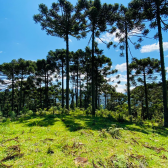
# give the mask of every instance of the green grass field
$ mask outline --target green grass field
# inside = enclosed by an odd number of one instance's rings
[[[0,122],[0,167],[27,168],[34,168],[38,167],[47,168],[64,168],[83,167],[108,168],[113,167],[120,168],[131,168],[135,167],[139,168],[152,167],[150,168],[168,167],[168,129],[158,127],[156,126],[154,130],[149,122],[141,125],[136,125],[135,123],[125,122],[118,122],[114,119],[99,117],[94,117],[82,115],[54,115],[36,116],[21,118],[15,121]]]

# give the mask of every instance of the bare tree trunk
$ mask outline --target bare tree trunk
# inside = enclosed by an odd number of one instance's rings
[[[125,22],[125,28],[126,42],[125,40],[126,46],[126,59],[127,73],[127,88],[128,102],[128,107],[129,115],[132,115],[131,111],[130,96],[130,89],[129,74],[129,69],[128,65],[129,67],[128,58],[128,36],[127,32],[128,34],[127,29],[127,25]]]
[[[168,127],[168,118],[167,103],[167,86],[166,81],[165,66],[164,59],[163,44],[162,36],[161,25],[160,10],[159,8],[160,4],[159,6],[159,1],[156,1],[157,9],[157,21],[158,29],[159,39],[160,55],[161,66],[162,72],[162,81],[163,93],[163,97],[164,113],[164,126],[167,127]]]
[[[62,62],[62,109],[64,106],[64,79],[63,66],[63,60]]]
[[[93,24],[92,33],[92,115],[95,116],[95,89],[94,74],[94,26]]]

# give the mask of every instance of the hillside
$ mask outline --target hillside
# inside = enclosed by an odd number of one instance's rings
[[[65,167],[71,168],[72,167],[96,167],[94,168],[102,167],[106,168],[115,167],[122,167],[120,168],[129,167],[139,167],[143,168],[148,167],[154,168],[155,167],[167,167],[168,163],[168,141],[167,137],[168,133],[168,129],[156,126],[152,126],[152,124],[147,122],[138,124],[126,121],[118,122],[115,118],[101,117],[93,117],[80,114],[80,115],[75,114],[67,115],[56,114],[56,115],[47,114],[42,116],[27,116],[14,121],[7,120],[0,123],[0,167],[10,167],[17,168],[21,167],[28,168],[40,167],[44,168]]]

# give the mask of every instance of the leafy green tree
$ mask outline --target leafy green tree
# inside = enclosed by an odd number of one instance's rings
[[[69,35],[74,36],[72,37],[77,37],[78,39],[85,36],[85,33],[83,33],[83,30],[85,30],[85,26],[79,16],[73,13],[74,12],[74,8],[72,4],[69,1],[65,0],[58,0],[58,3],[52,3],[51,9],[47,9],[49,8],[44,4],[40,4],[39,7],[40,14],[34,15],[34,19],[36,23],[39,22],[44,30],[46,30],[46,31],[48,35],[57,36],[65,39],[66,43],[66,78],[67,76],[66,85],[66,108],[69,109]]]
[[[91,67],[92,69],[91,65],[92,67],[91,60],[91,51],[89,47],[86,47],[85,50],[85,55],[82,65],[83,63],[84,72],[85,72],[83,81],[87,82],[86,83],[85,90],[84,94],[85,92],[85,110],[88,106],[89,108],[89,104],[92,102],[90,102],[91,92],[91,86],[90,88],[91,84]]]
[[[138,49],[140,48],[140,44],[138,44],[142,41],[142,37],[147,35],[149,31],[146,28],[145,30],[145,25],[140,22],[134,22],[134,21],[130,16],[130,9],[124,6],[125,5],[120,5],[120,7],[116,19],[117,17],[117,22],[116,27],[112,27],[112,34],[114,31],[118,31],[116,32],[116,36],[119,40],[119,43],[113,47],[117,47],[120,43],[120,50],[123,52],[119,54],[121,55],[119,56],[124,56],[124,55],[123,51],[125,50],[126,59],[127,77],[127,89],[128,103],[128,107],[129,115],[131,115],[131,111],[130,96],[130,88],[129,69],[129,58],[128,49],[130,49],[129,45],[129,41],[134,45],[136,49]],[[138,43],[134,42],[132,42],[131,37],[133,36],[137,36],[138,38]],[[112,21],[107,21],[110,22]]]
[[[22,99],[23,101],[22,96],[23,92],[22,94],[23,80],[24,80],[30,75],[33,73],[34,73],[35,69],[34,70],[35,66],[35,65],[33,61],[25,60],[21,58],[17,60],[16,67],[17,78],[20,79],[20,95],[19,108],[20,112],[23,106],[22,103],[23,105]]]
[[[109,110],[116,111],[118,105],[119,106],[120,106],[124,104],[127,100],[127,96],[122,93],[117,92],[115,87],[113,87],[111,86],[108,91],[108,94],[110,95],[110,99],[107,101],[107,109]]]
[[[0,84],[7,85],[9,88],[11,84],[12,86],[12,96],[11,101],[12,99],[12,105],[11,103],[12,107],[12,111],[14,111],[14,85],[16,78],[17,74],[16,73],[16,65],[17,61],[15,60],[13,60],[9,63],[2,63],[4,64],[0,65],[1,73],[2,71],[1,77],[3,76],[5,77],[6,75],[6,80],[1,80],[0,82],[2,83]]]
[[[62,85],[62,109],[64,106],[64,70],[66,59],[66,50],[62,49],[57,49],[54,51],[49,51],[47,58],[48,57],[54,64],[54,62],[56,63],[56,67],[55,67],[58,75],[59,74],[61,73]]]
[[[96,98],[95,96],[96,102],[95,100],[96,107],[97,109],[97,104],[98,94],[99,96],[98,89],[100,93],[100,91],[102,86],[105,85],[104,87],[108,86],[104,89],[106,90],[105,92],[109,89],[107,88],[111,88],[109,84],[107,84],[108,80],[108,76],[113,74],[117,72],[117,70],[113,70],[111,69],[112,65],[112,63],[111,59],[105,56],[106,55],[101,55],[103,54],[103,50],[99,50],[97,44],[95,44],[95,54],[97,54],[97,57],[95,57],[95,76],[96,92],[95,91]],[[105,102],[106,103],[108,101],[105,101]],[[106,96],[106,94],[104,95]],[[106,97],[104,98],[106,99]]]
[[[136,85],[137,85],[137,81],[139,83],[143,83],[145,91],[145,100],[147,116],[147,119],[149,119],[149,115],[148,100],[147,83],[147,79],[154,80],[156,80],[157,76],[153,74],[155,73],[159,73],[161,71],[160,62],[159,60],[152,58],[152,60],[150,57],[142,59],[133,58],[132,62],[129,64],[129,68],[130,72],[132,75],[131,79],[133,84]],[[133,74],[134,72],[135,70],[135,74]],[[140,76],[141,74],[142,76],[142,77]]]
[[[83,51],[80,49],[77,50],[77,51],[72,54],[72,62],[73,64],[71,66],[71,72],[72,70],[75,75],[76,73],[76,107],[78,107],[78,94],[79,96],[78,92],[79,88],[78,90],[79,86],[79,79],[81,72],[80,73],[81,69],[81,62],[84,57],[84,51]]]
[[[48,87],[52,80],[52,74],[54,73],[56,65],[55,67],[55,65],[48,57],[47,60],[43,59],[41,60],[37,60],[37,70],[40,75],[44,81],[45,87],[45,108],[48,108],[49,99],[48,98]]]
[[[157,38],[159,37],[160,58],[161,63],[162,75],[163,94],[164,113],[164,126],[167,127],[168,127],[168,119],[167,100],[167,91],[166,76],[165,71],[164,54],[163,49],[162,30],[162,23],[164,31],[168,27],[163,18],[168,16],[168,1],[166,0],[132,0],[129,4],[129,6],[132,10],[132,14],[131,14],[135,21],[143,20],[144,21],[150,21],[150,28],[156,28],[157,26],[157,32],[155,36],[153,37]]]
[[[78,0],[77,9],[77,13],[81,13],[81,11],[85,11],[83,12],[83,16],[87,18],[90,22],[86,25],[87,27],[86,31],[88,32],[91,31],[92,35],[92,70],[91,68],[92,76],[92,115],[95,115],[95,80],[94,82],[95,74],[94,75],[95,68],[94,51],[95,35],[98,36],[100,35],[100,32],[104,32],[106,29],[106,23],[107,17],[105,16],[109,16],[108,13],[108,11],[112,9],[113,10],[113,14],[117,9],[116,6],[108,5],[107,4],[101,5],[101,4],[100,0],[89,1],[87,0]],[[108,46],[112,45],[112,43],[111,41],[108,45]]]

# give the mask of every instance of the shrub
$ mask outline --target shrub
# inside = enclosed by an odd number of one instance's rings
[[[103,138],[107,138],[107,134],[106,129],[102,129],[99,135],[99,136]]]
[[[86,115],[92,114],[92,107],[90,103],[89,106],[86,110],[86,112],[85,110]]]
[[[123,128],[116,128],[116,125],[108,128],[110,129],[108,131],[110,135],[114,138],[118,138],[122,136],[121,135],[120,130],[123,130]]]
[[[142,126],[144,123],[142,118],[138,117],[137,116],[136,123]]]
[[[41,116],[45,116],[47,113],[47,108],[44,108],[44,110],[42,110]]]
[[[129,115],[129,120],[132,124],[133,120],[133,116],[131,115]]]
[[[5,122],[5,124],[9,124],[11,122],[10,118],[4,118],[2,122]]]
[[[127,160],[126,160],[124,155],[121,155],[117,156],[117,158],[114,162],[114,167],[123,168],[127,168],[128,167],[127,164]]]
[[[33,111],[31,110],[30,109],[27,113],[27,115],[33,115]]]
[[[11,119],[15,118],[16,114],[14,111],[10,111],[8,115],[9,115],[9,117],[13,118]]]
[[[124,114],[118,114],[117,118],[116,118],[118,122],[124,122],[125,121],[125,117]]]
[[[27,113],[29,109],[28,109],[24,106],[22,110],[22,114],[26,114]]]
[[[69,110],[64,107],[62,110],[62,114],[68,115],[69,114]]]

